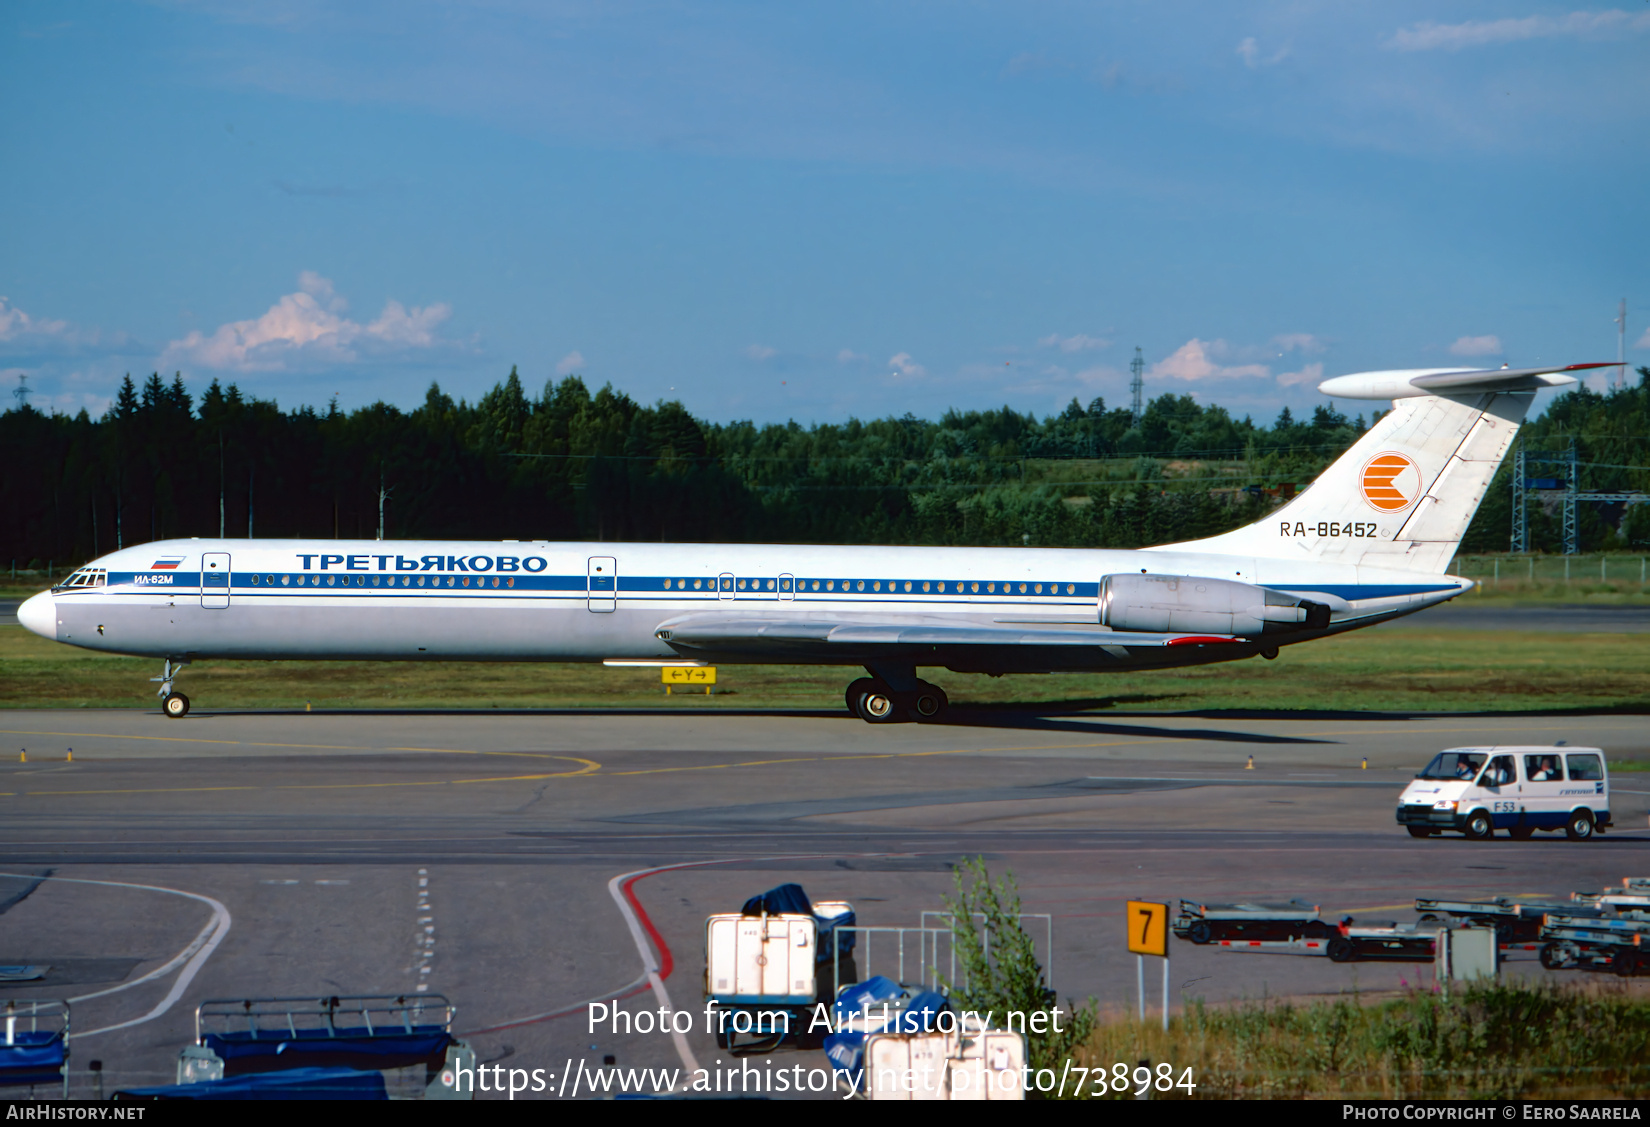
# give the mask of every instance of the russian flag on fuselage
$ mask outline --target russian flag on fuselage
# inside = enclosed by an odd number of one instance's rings
[[[150,570],[169,570],[176,569],[181,562],[186,558],[181,555],[175,556],[165,556],[160,558],[150,565]]]

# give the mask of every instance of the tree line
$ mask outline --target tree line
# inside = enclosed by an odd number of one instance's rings
[[[35,567],[84,561],[119,546],[181,536],[375,538],[450,538],[1134,547],[1219,533],[1258,518],[1310,481],[1369,425],[1324,405],[1298,420],[1285,408],[1269,426],[1178,394],[1153,399],[1140,418],[1097,399],[1042,418],[1008,408],[804,426],[700,421],[676,401],[645,406],[607,385],[593,392],[577,375],[547,383],[535,398],[513,371],[471,405],[431,385],[421,405],[407,412],[382,401],[350,412],[302,406],[286,410],[214,380],[196,399],[180,375],[124,381],[105,415],[42,413],[25,404],[0,416],[5,485],[0,494],[0,559]],[[1582,460],[1641,466],[1650,429],[1650,370],[1641,369],[1639,386],[1605,395],[1580,390],[1562,397],[1525,431],[1527,442],[1554,445],[1575,436]],[[1618,509],[1589,509],[1582,522],[1584,547],[1621,546],[1650,538],[1650,526]],[[1506,469],[1469,534],[1469,550],[1505,550],[1509,505]],[[1557,519],[1532,505],[1532,543],[1544,551],[1558,548]],[[1644,472],[1598,470],[1585,488],[1644,487]]]

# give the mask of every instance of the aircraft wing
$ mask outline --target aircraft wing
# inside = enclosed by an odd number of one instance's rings
[[[1100,666],[1139,659],[1141,650],[1163,652],[1169,647],[1229,646],[1246,640],[1227,635],[1122,632],[1094,625],[984,622],[959,624],[893,616],[780,614],[690,614],[661,623],[655,635],[682,654],[695,659],[777,661],[829,658],[834,662],[908,660],[957,668],[1022,668]]]

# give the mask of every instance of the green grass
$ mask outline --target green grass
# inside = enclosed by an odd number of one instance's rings
[[[1188,1066],[1197,1085],[1193,1099],[1377,1098],[1382,1099],[1644,1098],[1650,1091],[1650,1004],[1641,992],[1612,982],[1560,987],[1510,983],[1458,989],[1452,998],[1418,990],[1396,999],[1364,1004],[1355,996],[1307,1004],[1254,1002],[1224,1009],[1194,1005],[1165,1032],[1151,1022],[1118,1021],[1098,1026],[1074,1060],[1080,1065],[1109,1071],[1114,1062],[1173,1062],[1177,1079]],[[1187,1091],[1153,1092],[1152,1099],[1187,1098]]]
[[[1451,573],[1475,580],[1480,585],[1465,598],[1470,601],[1484,600],[1515,605],[1555,604],[1650,605],[1650,554],[1622,553],[1603,556],[1597,554],[1566,557],[1559,555],[1517,556],[1457,556],[1450,566]]]
[[[1419,627],[1396,631],[1364,631],[1287,648],[1275,662],[1259,659],[1155,673],[1038,675],[995,678],[937,670],[927,672],[959,704],[992,707],[1034,706],[1041,709],[1393,711],[1591,711],[1650,712],[1650,644],[1639,634],[1598,634],[1579,637],[1510,631],[1427,630]],[[209,661],[187,668],[176,683],[200,707],[226,708],[406,708],[757,708],[842,709],[842,689],[858,672],[847,667],[741,666],[720,668],[716,695],[665,694],[657,670],[532,663],[271,662]],[[155,702],[149,678],[159,672],[159,661],[97,654],[42,640],[17,626],[0,627],[0,706],[14,708],[145,707]]]

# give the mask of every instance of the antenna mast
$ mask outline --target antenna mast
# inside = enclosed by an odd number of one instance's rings
[[[1618,367],[1617,388],[1624,388],[1626,384],[1625,345],[1626,307],[1625,298],[1620,301],[1618,317],[1616,321],[1618,325]]]
[[[27,384],[27,372],[18,374],[18,387],[11,393],[18,402],[18,410],[20,411],[28,407],[28,397],[33,391]]]
[[[1130,388],[1132,400],[1131,409],[1134,422],[1138,423],[1143,415],[1143,371],[1144,365],[1141,349],[1137,345],[1134,357],[1130,364],[1131,378]]]

